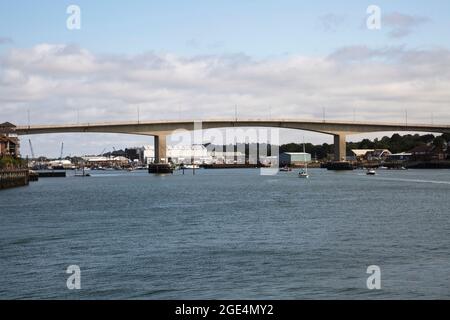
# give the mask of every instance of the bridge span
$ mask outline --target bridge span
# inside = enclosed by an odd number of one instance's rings
[[[114,133],[144,135],[153,136],[155,139],[155,162],[160,163],[166,161],[166,138],[176,130],[182,129],[191,131],[197,128],[201,122],[201,129],[208,129],[238,127],[260,127],[293,129],[310,131],[332,135],[334,136],[334,149],[335,160],[340,161],[345,159],[346,153],[346,136],[354,134],[380,132],[398,132],[402,131],[415,132],[444,133],[450,133],[450,125],[442,125],[372,122],[325,121],[301,120],[295,120],[291,119],[285,120],[269,120],[236,119],[232,120],[197,120],[151,121],[103,123],[68,124],[58,125],[46,125],[18,126],[15,132],[19,135],[27,135],[57,133],[74,133],[78,132],[101,133]]]

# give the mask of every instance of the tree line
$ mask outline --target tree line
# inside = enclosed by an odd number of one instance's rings
[[[450,141],[450,134],[444,134],[437,136],[430,134],[421,135],[417,134],[400,135],[396,133],[390,137],[386,136],[380,139],[377,138],[373,140],[367,139],[357,142],[347,142],[347,154],[350,155],[352,149],[387,149],[394,153],[407,152],[420,145],[432,145],[441,150],[447,150],[447,147]],[[305,145],[306,148],[306,152],[311,154],[313,158],[320,160],[325,158],[334,152],[334,145],[325,143],[321,145],[314,145],[309,143]],[[290,143],[285,145],[280,146],[280,152],[303,152],[303,144]]]
[[[442,150],[447,150],[447,147],[450,141],[450,134],[444,134],[436,136],[432,134],[427,134],[423,135],[417,134],[400,135],[396,133],[391,136],[392,137],[386,136],[380,139],[377,138],[373,140],[368,139],[364,139],[358,142],[347,142],[347,154],[351,155],[351,149],[387,149],[394,153],[407,152],[420,145],[432,145]],[[320,145],[315,145],[311,143],[305,143],[305,151],[311,155],[313,159],[321,160],[331,158],[334,152],[334,145],[332,144],[324,143]],[[288,143],[280,146],[279,151],[280,153],[289,152],[303,152],[303,143]],[[249,146],[254,149],[256,144],[253,143],[246,146],[238,142],[238,150],[247,150]],[[222,150],[223,146],[211,145],[204,145],[210,150]],[[263,143],[259,144],[259,148],[267,148],[267,144]],[[229,150],[233,150],[234,146],[228,145]]]

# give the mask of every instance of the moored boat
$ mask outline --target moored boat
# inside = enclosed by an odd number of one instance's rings
[[[308,179],[309,177],[308,171],[308,167],[307,162],[305,157],[304,165],[304,169],[299,172],[299,175],[298,173],[299,178]],[[305,155],[305,143],[303,143],[303,152]]]
[[[198,169],[200,168],[199,165],[195,164],[189,164],[185,165],[183,165],[182,164],[181,169]]]

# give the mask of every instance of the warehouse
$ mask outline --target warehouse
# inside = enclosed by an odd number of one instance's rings
[[[280,165],[283,166],[292,166],[303,165],[305,161],[306,162],[311,162],[311,154],[307,153],[294,153],[288,152],[290,153],[284,153],[280,154]]]

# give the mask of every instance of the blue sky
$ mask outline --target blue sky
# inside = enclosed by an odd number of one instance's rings
[[[50,0],[4,1],[0,3],[0,120],[26,125],[29,110],[32,124],[73,123],[78,117],[80,122],[136,120],[136,109],[140,108],[141,120],[161,120],[183,118],[214,118],[233,117],[236,104],[242,118],[264,118],[270,114],[280,118],[321,118],[324,107],[328,119],[402,121],[407,108],[410,121],[450,123],[448,108],[450,101],[450,0],[412,1],[326,1],[262,0],[134,1],[90,0],[70,1]],[[57,155],[61,140],[74,153],[97,153],[105,146],[120,148],[132,145],[139,146],[151,142],[148,137],[101,135],[51,135],[31,137],[40,154]],[[331,137],[290,130],[281,134],[282,142],[309,140],[315,143],[332,142]],[[366,29],[367,8],[371,4],[381,8],[381,30],[373,31]],[[81,30],[66,29],[67,7],[73,3],[81,8]],[[24,153],[30,152],[23,143]]]
[[[267,56],[299,53],[304,54],[326,54],[339,47],[355,44],[384,45],[405,44],[412,47],[441,45],[448,46],[450,23],[449,15],[450,5],[449,1],[321,1],[271,1],[263,0],[223,1],[198,0],[194,1],[113,1],[100,0],[80,1],[32,0],[26,1],[1,1],[0,6],[0,32],[2,36],[11,38],[16,46],[27,47],[41,42],[56,43],[74,43],[97,53],[135,54],[147,51],[168,52],[191,55],[204,54],[243,53],[255,56]],[[379,5],[383,13],[393,12],[430,17],[430,22],[425,24],[411,37],[396,39],[386,37],[387,29],[376,32],[365,29],[366,9],[371,4]],[[79,5],[82,11],[82,30],[70,31],[65,28],[66,9],[69,4]],[[328,14],[339,16],[344,20],[333,31],[325,30],[319,19]]]

